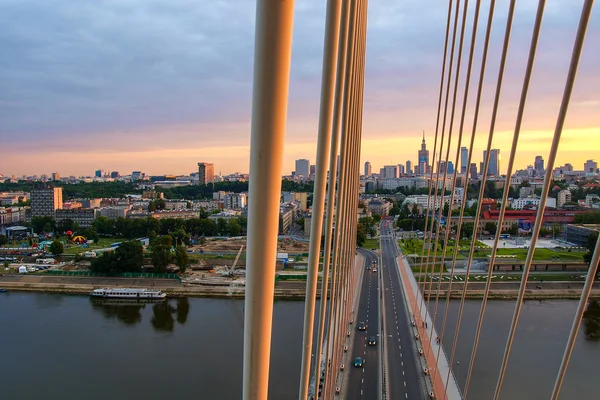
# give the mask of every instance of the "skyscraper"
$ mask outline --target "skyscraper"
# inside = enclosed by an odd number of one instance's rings
[[[539,176],[544,174],[544,160],[542,156],[536,156],[535,158],[534,167],[536,175],[538,175]]]
[[[364,165],[364,173],[365,177],[370,177],[372,174],[372,167],[370,162],[368,161],[366,161]]]
[[[308,159],[299,159],[295,161],[295,175],[298,176],[300,175],[304,177],[304,178],[308,178],[310,173],[310,163]]]
[[[405,174],[405,168],[403,164],[398,164],[398,176],[400,177]]]
[[[426,148],[426,144],[424,134],[424,130],[423,132],[423,137],[422,141],[421,150],[418,151],[418,171],[417,169],[418,174],[423,175],[427,174],[429,171],[429,152]]]
[[[461,147],[460,153],[461,155],[461,164],[460,173],[464,174],[465,173],[466,173],[469,166],[468,165],[468,148],[466,147]]]
[[[489,176],[500,176],[500,150],[498,149],[492,149],[490,152],[490,159],[487,174]],[[485,162],[487,155],[487,151],[483,151],[484,162]]]
[[[453,174],[454,172],[454,165],[452,161],[448,161],[447,166],[447,174]]]
[[[412,164],[410,160],[407,160],[405,164],[406,166],[406,172],[407,174],[411,174],[413,173],[412,168]]]
[[[202,162],[198,162],[199,174],[198,176],[199,180],[199,185],[205,185],[214,182],[214,164],[210,163]]]
[[[470,164],[469,173],[469,178],[472,180],[476,180],[478,175],[477,172],[477,167],[476,163],[472,163]]]
[[[95,177],[97,178],[101,178],[103,174],[102,175],[102,170],[96,170],[95,173]]]

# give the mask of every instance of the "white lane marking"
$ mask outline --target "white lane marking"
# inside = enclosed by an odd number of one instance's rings
[[[406,381],[404,381],[404,385],[406,388]]]

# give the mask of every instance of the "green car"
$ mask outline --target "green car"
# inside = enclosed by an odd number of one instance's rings
[[[356,357],[354,361],[354,366],[357,367],[362,367],[363,365],[363,361],[361,357]]]

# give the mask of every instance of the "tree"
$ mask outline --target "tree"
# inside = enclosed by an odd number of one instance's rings
[[[94,272],[111,275],[116,275],[125,272],[140,272],[143,261],[143,247],[140,241],[135,240],[133,241],[123,241],[114,251],[108,252],[104,252],[98,257],[92,260],[90,270]]]
[[[53,218],[48,216],[44,217],[35,216],[31,218],[30,225],[33,229],[35,233],[41,234],[45,232],[48,233],[53,231],[55,226],[55,222]]]
[[[493,222],[490,221],[485,223],[484,230],[490,233],[491,234],[495,234],[497,230],[497,225]]]
[[[0,246],[3,245],[7,244],[8,242],[7,236],[3,235],[0,235]]]
[[[64,247],[62,243],[58,240],[54,240],[50,245],[49,247],[49,251],[54,255],[57,256],[63,253],[64,251]]]
[[[189,257],[187,253],[187,251],[185,247],[181,245],[180,245],[176,247],[175,258],[176,265],[180,268],[180,272],[184,273],[189,264]]]
[[[114,220],[103,216],[99,216],[93,221],[92,226],[95,231],[100,235],[108,236],[112,236],[116,234],[115,223],[117,222]]]
[[[167,235],[162,235],[156,237],[151,247],[152,255],[152,263],[156,271],[162,273],[166,272],[166,269],[171,260],[172,256],[171,251],[172,244],[172,240],[171,236]]]
[[[461,229],[461,237],[464,238],[469,238],[473,235],[474,229],[474,223],[470,222],[465,222],[467,223],[463,223]]]
[[[584,260],[586,263],[590,263],[592,259],[593,253],[595,249],[597,243],[598,237],[598,232],[594,232],[587,237],[586,246],[588,250],[588,251],[584,256]],[[600,275],[600,271],[597,271],[595,279],[597,279]]]
[[[79,224],[75,221],[70,218],[65,218],[67,219],[60,220],[57,225],[57,229],[59,233],[64,233],[68,231],[74,232],[78,230],[79,228]]]
[[[232,237],[241,235],[241,227],[237,220],[233,219],[230,219],[227,224],[227,229],[230,237],[231,236]]]
[[[229,232],[228,233],[228,228],[227,221],[226,220],[222,218],[218,218],[217,221],[217,229],[218,235],[223,236],[227,235]]]
[[[356,244],[358,247],[362,247],[364,244],[366,240],[366,235],[364,230],[364,226],[359,225],[357,229]]]

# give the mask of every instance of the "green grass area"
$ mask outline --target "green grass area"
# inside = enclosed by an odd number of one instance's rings
[[[362,247],[366,249],[371,249],[376,248],[374,249],[379,249],[379,239],[366,239]]]
[[[564,250],[556,250],[544,248],[537,248],[534,254],[534,260],[548,260],[583,261],[584,252],[579,252]],[[404,254],[408,254],[427,255],[427,249],[423,254],[423,240],[417,239],[407,239],[398,241],[401,249]],[[517,260],[524,261],[527,255],[528,249],[515,249],[499,248],[496,255],[507,255],[516,256]],[[481,242],[477,241],[476,244],[476,249],[474,253],[474,258],[482,258],[491,255],[492,249],[486,246]],[[470,249],[470,241],[462,239],[459,243],[459,250],[457,255],[457,259],[463,259],[468,258]],[[449,241],[446,251],[446,257],[452,257],[454,250],[453,241]],[[435,250],[435,241],[431,246],[430,257],[433,257]],[[441,246],[438,242],[438,248],[437,255],[441,257]],[[484,249],[477,247],[485,247]]]
[[[64,254],[69,255],[73,255],[84,252],[88,251],[92,251],[96,249],[108,248],[111,244],[121,242],[127,239],[121,239],[123,238],[116,239],[104,238],[100,238],[97,243],[89,244],[89,248],[85,248],[81,246],[70,244],[65,244],[63,239],[62,241],[65,246]],[[66,247],[69,246],[69,248]]]

